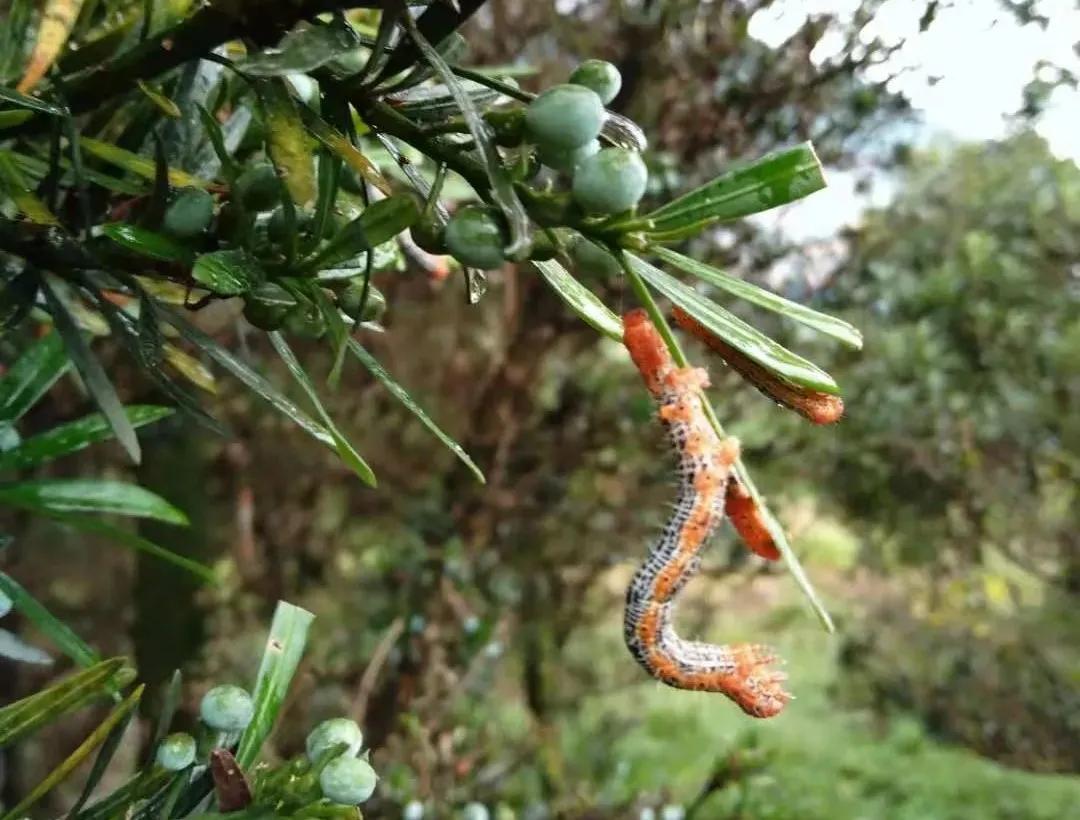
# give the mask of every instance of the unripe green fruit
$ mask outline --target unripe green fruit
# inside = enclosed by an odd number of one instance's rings
[[[363,314],[358,316],[363,295],[363,280],[358,278],[351,281],[345,289],[339,294],[337,299],[339,307],[349,316],[360,321],[378,321],[385,314],[387,303],[384,295],[372,285],[369,286],[366,300],[363,305]]]
[[[247,210],[258,212],[270,210],[281,202],[281,190],[279,181],[273,166],[265,163],[260,163],[249,168],[240,175],[236,182],[234,194],[239,197],[240,201]]]
[[[504,262],[504,247],[507,241],[503,227],[497,216],[490,209],[477,205],[469,205],[456,212],[448,223],[444,233],[446,245],[451,254],[464,265],[484,269],[493,269],[498,267]]]
[[[245,295],[244,317],[254,326],[263,330],[277,330],[283,325],[288,314],[297,304],[296,298],[280,285],[274,282],[265,282],[258,285]]]
[[[582,162],[600,151],[600,143],[596,138],[585,144],[572,149],[544,148],[539,148],[539,158],[543,164],[557,170],[572,173]]]
[[[350,755],[343,755],[330,761],[320,773],[319,782],[323,795],[332,802],[347,805],[356,805],[368,799],[373,793],[378,779],[375,772],[367,761]]]
[[[582,86],[590,89],[596,93],[604,105],[610,103],[617,95],[621,87],[621,76],[616,66],[606,61],[595,59],[591,59],[583,62],[573,71],[569,78],[569,83]]]
[[[291,335],[316,340],[322,337],[326,331],[326,320],[318,306],[311,303],[301,303],[288,312],[284,321],[284,329]]]
[[[603,214],[619,213],[635,206],[644,194],[648,176],[647,168],[638,153],[622,148],[607,148],[582,162],[575,171],[572,188],[575,201],[587,212]]]
[[[328,750],[343,743],[348,744],[347,754],[354,757],[361,749],[363,738],[362,731],[356,722],[347,718],[333,718],[324,721],[316,726],[309,734],[306,740],[306,752],[309,759],[314,762]]]
[[[496,143],[507,147],[519,145],[524,140],[526,112],[524,108],[520,107],[493,109],[484,112],[483,118],[493,130]]]
[[[161,743],[156,752],[156,762],[167,771],[181,771],[191,765],[194,761],[196,753],[196,743],[193,737],[186,733],[181,732],[168,735]]]
[[[547,149],[569,149],[584,145],[597,137],[601,130],[605,116],[604,108],[599,97],[592,91],[582,85],[556,85],[533,100],[526,112],[526,126],[530,135],[538,145]]]
[[[554,258],[557,252],[556,246],[544,231],[537,231],[532,238],[532,247],[528,258],[538,261],[545,261]]]
[[[443,229],[434,218],[423,218],[409,229],[413,240],[420,248],[428,253],[441,256],[447,252],[447,248]]]
[[[588,275],[606,279],[612,279],[618,277],[622,272],[619,262],[610,252],[591,240],[579,235],[570,243],[570,255],[579,271]]]
[[[163,227],[165,232],[177,238],[185,239],[197,236],[207,229],[213,217],[214,201],[212,195],[206,191],[198,188],[186,188],[181,190],[164,214]]]
[[[213,688],[204,695],[200,707],[200,715],[204,723],[212,729],[228,732],[240,731],[247,727],[253,717],[254,705],[250,694],[240,687],[232,685],[221,685]]]

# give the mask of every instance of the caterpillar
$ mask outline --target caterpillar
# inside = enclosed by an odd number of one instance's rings
[[[732,468],[740,453],[735,438],[720,438],[706,419],[700,391],[708,382],[704,369],[677,367],[657,331],[642,309],[625,314],[623,342],[659,409],[658,416],[677,455],[679,486],[674,512],[628,586],[624,619],[624,639],[633,657],[654,678],[674,688],[718,692],[730,698],[748,715],[765,718],[778,714],[792,697],[781,687],[786,675],[769,667],[777,658],[769,648],[756,644],[715,645],[686,640],[675,634],[673,619],[675,599],[699,568],[703,548],[723,519],[732,487],[741,487],[738,504],[745,505],[746,490],[732,480]]]
[[[794,385],[765,368],[722,340],[677,306],[672,314],[674,320],[684,330],[700,340],[716,353],[734,370],[762,393],[781,405],[796,412],[816,425],[827,425],[839,421],[844,411],[844,404],[840,397]]]

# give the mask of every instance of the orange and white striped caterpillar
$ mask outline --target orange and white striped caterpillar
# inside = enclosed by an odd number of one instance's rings
[[[778,658],[766,647],[755,644],[716,645],[684,640],[674,632],[673,613],[676,596],[699,568],[702,550],[732,504],[740,517],[740,535],[752,534],[751,547],[772,557],[776,549],[748,492],[733,480],[732,467],[738,457],[738,442],[732,438],[721,439],[705,417],[700,390],[707,385],[707,373],[702,369],[677,367],[657,331],[642,310],[632,310],[623,317],[625,345],[659,408],[659,416],[678,458],[679,489],[674,512],[628,587],[624,622],[624,637],[632,655],[651,676],[675,688],[719,692],[733,699],[749,716],[770,717],[780,712],[792,697],[781,687],[786,675],[769,667]]]

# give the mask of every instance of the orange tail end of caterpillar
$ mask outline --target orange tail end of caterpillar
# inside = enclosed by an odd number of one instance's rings
[[[840,397],[798,386],[773,373],[715,335],[680,308],[675,307],[672,314],[673,319],[681,328],[701,341],[722,358],[730,367],[762,393],[774,401],[796,412],[816,425],[827,425],[839,421],[844,414],[844,403]]]
[[[725,499],[725,512],[732,525],[746,546],[757,555],[772,561],[780,560],[781,554],[767,526],[763,515],[755,500],[741,483],[733,477],[728,484]]]

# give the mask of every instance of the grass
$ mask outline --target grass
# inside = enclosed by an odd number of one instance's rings
[[[764,640],[781,649],[797,698],[780,717],[765,722],[747,718],[722,696],[680,692],[647,682],[589,698],[563,727],[567,769],[599,785],[598,801],[618,805],[659,806],[670,802],[690,806],[716,771],[735,755],[745,772],[727,777],[727,785],[708,796],[690,818],[790,818],[794,820],[877,818],[924,820],[1058,820],[1080,806],[1080,777],[1040,775],[1005,768],[961,748],[944,745],[927,736],[917,720],[902,716],[889,721],[838,707],[831,695],[845,684],[835,656],[840,640],[821,631],[811,615],[789,604],[735,619],[729,607],[725,620],[709,629],[714,638]],[[625,656],[619,640],[619,626],[614,619],[581,636],[573,652],[605,678],[616,673],[625,680]]]

